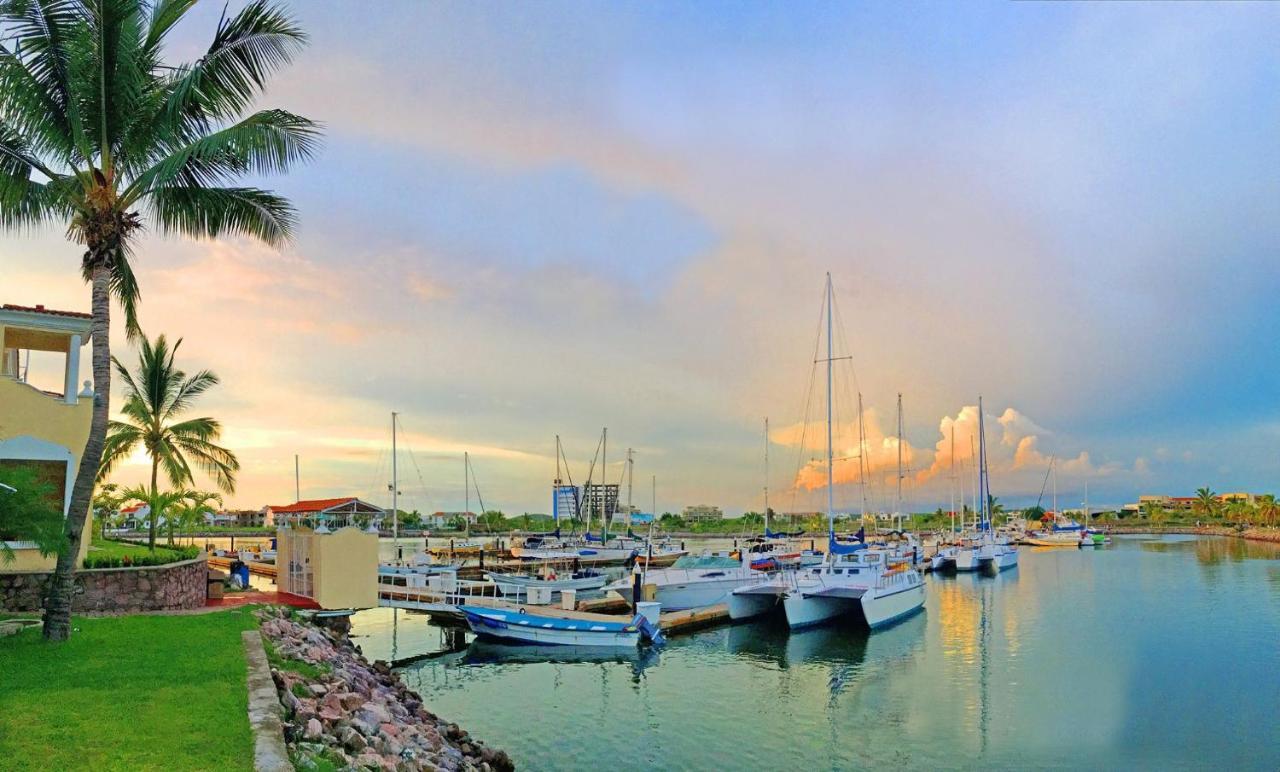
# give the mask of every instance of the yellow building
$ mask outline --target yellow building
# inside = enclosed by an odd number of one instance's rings
[[[72,489],[90,429],[93,400],[90,380],[79,389],[80,348],[89,342],[90,314],[3,304],[0,311],[0,465],[23,466],[34,470],[39,478],[51,485],[62,504],[64,517],[69,508]],[[31,352],[63,354],[62,392],[39,388],[29,382]],[[43,556],[28,542],[9,542],[17,557],[14,563],[0,563],[0,572],[52,570],[57,558]],[[90,540],[83,538],[77,564],[83,561]],[[91,532],[92,522],[86,521],[86,533]]]

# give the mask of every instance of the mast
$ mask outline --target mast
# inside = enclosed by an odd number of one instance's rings
[[[300,494],[300,463],[298,454],[295,454],[295,501],[301,501]]]
[[[989,497],[986,458],[985,432],[982,399],[980,395],[978,403],[979,421],[979,451],[980,455],[979,468],[979,494],[981,498],[982,516],[981,523],[983,531],[989,529],[990,523]]]
[[[768,496],[769,494],[769,420],[767,416],[764,419],[764,486],[763,490],[764,498],[764,516],[765,534],[769,532],[770,521]]]
[[[602,449],[601,462],[602,496],[600,500],[602,528],[602,541],[607,540],[608,532],[607,489],[608,484],[607,469],[607,426],[602,431]]]
[[[867,477],[869,470],[869,465],[866,458],[866,439],[863,421],[863,410],[862,393],[858,392],[857,398],[859,445],[859,476],[861,499],[861,515],[864,522],[867,514]]]
[[[469,499],[470,480],[469,475],[469,453],[464,450],[464,534],[465,538],[469,539],[469,526],[470,522]]]
[[[1057,480],[1056,463],[1052,469],[1052,486],[1053,506],[1055,521],[1056,522],[1059,516],[1056,485]]]
[[[903,427],[902,394],[898,392],[897,399],[897,484],[895,514],[898,520],[897,526],[901,528],[902,509],[903,501],[902,492],[903,470],[902,453]]]
[[[973,466],[974,477],[971,482],[973,486],[972,490],[973,494],[973,506],[974,526],[976,531],[978,524],[978,475],[979,475],[977,454],[975,446],[975,438],[973,434],[970,435],[971,455],[971,463]]]
[[[561,451],[560,436],[555,434],[556,450],[556,473],[553,482],[553,522],[555,526],[555,530],[559,530],[559,507],[561,483],[561,474],[560,457]]]
[[[832,398],[833,386],[833,343],[832,339],[833,315],[832,303],[833,299],[833,291],[830,273],[828,271],[827,276],[827,429],[827,464],[828,468],[827,505],[827,510],[829,525],[829,533],[834,533],[833,484],[834,480],[833,457]]]
[[[1084,502],[1085,518],[1086,521],[1085,526],[1086,530],[1089,528],[1090,512],[1088,502],[1088,482],[1086,479],[1085,484]]]
[[[954,421],[950,431],[950,483],[949,487],[950,493],[951,529],[954,536],[956,529],[955,519],[956,489]]]
[[[398,540],[399,536],[398,525],[398,474],[397,451],[396,422],[397,414],[394,410],[391,414],[392,430],[392,443],[393,447],[392,458],[392,470],[393,474],[392,487],[393,521],[393,540],[397,548],[398,553],[399,544]]]
[[[631,514],[632,510],[632,491],[634,463],[633,456],[633,449],[627,448],[627,489],[628,493],[627,504],[627,525],[629,531],[632,524]]]

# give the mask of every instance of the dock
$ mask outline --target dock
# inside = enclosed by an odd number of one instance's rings
[[[277,568],[274,563],[270,563],[255,561],[242,561],[248,568],[251,574],[267,577],[274,579],[277,577]],[[206,558],[209,566],[217,567],[223,569],[229,569],[233,559],[219,556],[210,555]]]

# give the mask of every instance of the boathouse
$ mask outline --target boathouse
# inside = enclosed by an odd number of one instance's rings
[[[325,609],[357,609],[378,606],[378,542],[377,525],[386,514],[383,509],[354,497],[305,500],[289,505],[269,506],[266,510],[266,523],[277,527],[277,584],[280,591],[312,599]],[[371,525],[366,529],[361,527],[365,522]]]

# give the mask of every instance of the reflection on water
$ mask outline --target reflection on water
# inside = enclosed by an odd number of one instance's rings
[[[1276,640],[1280,638],[1280,565],[1274,545],[1253,545],[1225,539],[1117,539],[1107,550],[1024,552],[1017,569],[997,576],[929,577],[925,613],[876,634],[849,624],[792,633],[774,621],[730,626],[676,638],[658,652],[545,651],[472,643],[457,651],[420,617],[358,613],[355,623],[365,650],[396,648],[404,658],[415,645],[442,654],[406,665],[401,672],[438,712],[509,752],[524,768],[590,769],[607,743],[610,769],[727,769],[760,762],[800,769],[857,769],[907,765],[944,768],[1280,767],[1274,722],[1280,703],[1276,682]]]

